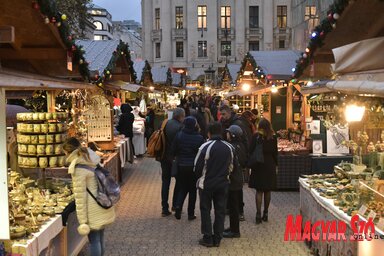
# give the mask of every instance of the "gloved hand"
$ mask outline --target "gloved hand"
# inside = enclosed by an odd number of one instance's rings
[[[77,229],[80,235],[81,235],[85,236],[89,234],[90,230],[90,229],[89,225],[85,224],[81,224]]]

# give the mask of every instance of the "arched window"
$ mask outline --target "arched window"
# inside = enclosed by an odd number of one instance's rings
[[[92,23],[96,26],[96,30],[103,30],[103,25],[100,21],[96,21]]]

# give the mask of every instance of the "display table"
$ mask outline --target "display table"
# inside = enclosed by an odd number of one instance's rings
[[[321,197],[319,193],[313,189],[311,189],[304,179],[299,178],[300,188],[300,211],[303,218],[303,224],[307,221],[314,223],[317,221],[324,221],[343,220],[347,225],[347,229],[345,235],[347,239],[346,241],[320,241],[316,242],[312,241],[311,245],[314,251],[318,252],[318,255],[324,255],[337,256],[341,255],[356,256],[381,256],[384,249],[384,241],[380,239],[368,241],[351,241],[350,237],[353,233],[350,225],[351,217],[334,205],[333,200]],[[378,235],[384,235],[383,231],[376,228],[375,231]],[[361,216],[360,220],[365,220]]]
[[[44,250],[50,252],[54,249],[52,245],[55,237],[59,235],[63,228],[62,223],[62,215],[55,215],[57,216],[52,218],[42,226],[39,232],[35,233],[33,239],[27,240],[27,244],[22,244],[14,243],[12,246],[12,253],[19,253],[24,256],[35,255],[39,255]],[[57,255],[55,254],[48,254],[51,255]],[[60,248],[57,249],[60,250]]]
[[[102,164],[110,173],[114,178],[117,181],[121,182],[122,181],[121,168],[119,147],[117,150],[109,155],[108,159],[104,160]]]
[[[311,158],[307,155],[288,155],[278,154],[278,164],[277,185],[277,189],[298,189],[299,187],[298,178],[299,180],[300,175],[307,174],[311,174]]]
[[[351,155],[339,155],[323,154],[321,155],[311,155],[312,158],[311,163],[311,174],[329,173],[333,173],[334,167],[334,166],[338,164],[342,161],[347,162],[352,162],[353,160],[353,156]]]

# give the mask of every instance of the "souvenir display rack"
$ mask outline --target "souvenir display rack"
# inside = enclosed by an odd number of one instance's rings
[[[17,118],[18,122],[17,127],[18,132],[17,136],[18,150],[18,163],[20,168],[36,168],[59,167],[64,166],[65,158],[62,145],[66,138],[67,126],[64,121],[67,117],[66,113],[59,112],[57,113],[18,113]]]
[[[93,105],[85,114],[87,118],[88,126],[88,141],[113,141],[113,125],[112,120],[113,112],[110,102],[104,96],[100,95],[96,95],[92,97],[92,101]]]

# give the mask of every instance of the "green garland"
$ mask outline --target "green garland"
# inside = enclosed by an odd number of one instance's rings
[[[32,8],[39,10],[46,24],[50,23],[55,24],[58,28],[61,38],[63,42],[66,46],[68,51],[68,55],[72,56],[73,63],[78,64],[80,73],[84,80],[89,80],[89,72],[88,63],[84,59],[84,52],[80,47],[75,44],[75,39],[73,35],[70,35],[69,28],[65,21],[66,19],[66,15],[59,12],[56,5],[55,1],[49,0],[39,0],[35,1],[32,1]]]
[[[238,72],[239,74],[237,78],[237,80],[241,78],[242,78],[244,72],[246,67],[247,62],[250,62],[253,68],[254,68],[253,73],[258,79],[265,79],[266,77],[264,72],[261,67],[258,66],[255,60],[252,55],[248,52],[245,57],[242,61],[240,71]]]
[[[152,76],[151,67],[148,61],[146,59],[145,62],[145,66],[144,66],[140,82],[140,84],[144,84],[145,80],[145,77],[148,76],[149,81],[152,85],[153,84],[153,80]]]
[[[319,25],[315,27],[311,34],[311,38],[305,50],[306,51],[301,54],[301,58],[296,61],[297,65],[293,71],[292,79],[293,77],[292,83],[293,82],[302,75],[304,71],[313,61],[314,54],[317,49],[323,46],[325,37],[326,38],[327,34],[331,32],[336,26],[337,21],[340,17],[345,9],[351,1],[349,0],[336,0],[330,7],[327,13],[327,18],[323,19]],[[383,2],[384,0],[378,0]]]
[[[120,57],[120,56],[124,56],[127,61],[132,80],[135,84],[137,77],[136,73],[134,70],[130,52],[128,44],[125,43],[120,40],[120,42],[117,48],[109,62],[107,66],[101,75],[94,78],[90,78],[89,64],[85,61],[84,52],[81,46],[75,45],[75,37],[72,35],[70,35],[69,28],[65,21],[66,19],[66,15],[59,12],[55,2],[51,0],[38,0],[32,2],[32,8],[39,10],[46,24],[53,23],[57,26],[62,39],[68,50],[68,55],[72,57],[72,62],[79,65],[79,71],[81,75],[85,81],[89,81],[101,87],[106,80],[107,79],[112,77],[111,71],[114,69],[116,63]]]
[[[112,78],[112,74],[111,73],[115,67],[117,62],[122,55],[125,59],[126,59],[131,76],[132,80],[132,82],[136,82],[137,77],[136,73],[133,68],[133,60],[132,62],[128,44],[123,42],[120,39],[120,42],[116,49],[113,53],[111,58],[107,66],[101,75],[96,75],[93,81],[93,83],[94,83],[100,87],[102,87],[104,82],[108,79]]]
[[[172,72],[170,68],[168,68],[167,72],[166,85],[168,86],[172,86],[173,79],[172,78]]]

